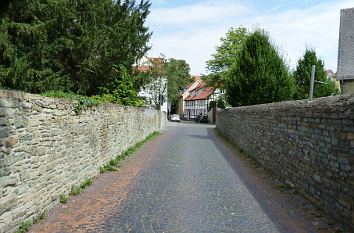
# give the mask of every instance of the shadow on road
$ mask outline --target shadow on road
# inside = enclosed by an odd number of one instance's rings
[[[249,191],[257,201],[261,207],[276,226],[280,232],[292,233],[305,232],[313,233],[318,232],[308,219],[304,217],[303,212],[293,206],[293,204],[290,204],[288,199],[277,190],[271,182],[271,178],[260,177],[260,174],[253,168],[251,168],[249,164],[238,155],[235,148],[228,141],[218,134],[216,128],[207,128],[208,136],[189,135],[187,136],[203,139],[208,139],[212,141],[216,147],[221,153],[229,165],[240,178]]]
[[[186,135],[186,136],[194,138],[206,140],[210,140],[210,136],[195,135]]]

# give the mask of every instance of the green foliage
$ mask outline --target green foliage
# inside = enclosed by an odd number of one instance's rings
[[[46,218],[47,214],[47,213],[48,212],[44,211],[42,212],[41,212],[38,218],[40,220],[42,220]]]
[[[315,79],[316,81],[314,85],[314,97],[321,97],[339,94],[339,90],[336,87],[334,81],[328,79],[325,72],[323,60],[317,58],[315,50],[306,49],[303,58],[299,59],[297,67],[294,73],[294,77],[296,84],[297,88],[294,97],[296,99],[304,99],[309,98],[310,85],[311,79],[312,65],[315,65]]]
[[[226,88],[227,100],[233,106],[237,106],[259,104],[287,100],[291,100],[294,90],[294,84],[289,76],[288,69],[283,60],[278,53],[276,49],[270,42],[269,36],[263,31],[257,30],[248,36],[242,49],[239,56],[238,62],[234,63],[227,75],[228,75],[228,80]]]
[[[80,194],[89,186],[93,183],[92,179],[91,178],[87,178],[80,186],[73,186],[71,190],[70,195],[72,195],[76,196]]]
[[[209,111],[214,108],[216,107],[219,108],[224,109],[226,108],[226,104],[224,99],[220,96],[216,101],[210,101],[208,107],[208,111]]]
[[[26,221],[22,222],[19,228],[19,229],[16,230],[16,233],[24,233],[29,231],[32,225],[32,221]]]
[[[76,196],[80,194],[85,190],[79,186],[74,186],[71,188],[70,195]]]
[[[61,98],[73,100],[77,101],[77,102],[74,106],[74,110],[76,114],[80,114],[82,111],[94,106],[98,105],[99,101],[97,99],[90,97],[79,95],[72,93],[68,93],[60,91],[46,91],[48,92],[41,93],[41,95],[46,97]]]
[[[206,78],[207,84],[211,86],[219,87],[220,88],[224,88],[228,79],[227,72],[238,60],[240,53],[247,38],[249,34],[246,28],[242,26],[238,28],[231,28],[226,34],[226,36],[220,39],[221,45],[216,48],[216,52],[212,55],[212,59],[207,62],[207,69],[211,72]]]
[[[285,183],[281,183],[281,184],[276,185],[276,188],[281,192],[288,192],[293,189],[291,186]]]
[[[190,68],[188,63],[184,60],[179,60],[171,58],[166,62],[165,66],[166,74],[168,81],[168,100],[173,104],[171,105],[176,105],[177,100],[178,100],[180,94],[180,90],[182,90],[186,85],[192,81],[190,74]]]
[[[208,107],[209,108],[208,111],[209,111],[217,106],[217,102],[215,101],[210,101]]]
[[[226,104],[223,98],[218,98],[217,100],[217,104],[216,102],[218,108],[223,109],[225,109],[226,105]]]
[[[90,186],[91,184],[92,186],[93,180],[91,178],[87,178],[80,186],[83,190],[84,189]]]
[[[61,194],[59,197],[60,204],[61,203],[67,203],[69,199],[69,196],[65,194]]]
[[[101,103],[111,103],[122,104],[119,102],[117,103],[117,101],[115,97],[111,94],[104,94],[100,95],[96,95],[91,97]]]
[[[104,100],[108,100],[111,102],[124,105],[136,106],[140,107],[145,103],[137,97],[137,92],[133,86],[132,79],[128,71],[123,65],[119,65],[114,67],[113,72],[114,73],[108,83],[101,89],[102,97],[97,99]]]
[[[163,57],[156,58],[148,58],[148,60],[144,66],[146,68],[143,70],[137,70],[136,74],[136,78],[132,78],[135,80],[141,79],[141,81],[134,83],[142,85],[138,87],[139,89],[143,88],[145,92],[150,96],[145,99],[145,104],[152,106],[159,110],[162,104],[161,97],[163,97],[163,103],[166,98],[166,87],[167,89],[166,83],[167,79],[165,65],[166,67],[166,59]]]
[[[151,36],[149,30],[144,24],[149,12],[150,2],[142,0],[137,4],[135,0],[117,1],[105,0],[99,1],[41,0],[23,0],[21,1],[13,1],[1,9],[0,20],[0,84],[7,87],[34,93],[39,93],[50,90],[78,93],[88,96],[102,94],[100,90],[109,86],[116,77],[123,74],[117,74],[115,67],[119,65],[126,67],[129,74],[131,65],[144,56],[149,49],[148,42]],[[127,104],[136,105],[135,100]],[[116,96],[116,93],[104,93]],[[122,104],[130,101],[125,99]]]
[[[180,92],[187,84],[191,82],[190,69],[189,64],[184,60],[179,60],[172,58],[166,60],[163,56],[158,58],[149,58],[146,70],[137,71],[133,77],[134,86],[137,91],[143,88],[147,91],[151,91],[150,95],[152,96],[151,103],[156,109],[160,108],[159,96],[163,95],[166,99],[165,93],[166,89],[167,88],[167,96],[168,100],[171,104],[172,111],[175,111]],[[165,82],[167,79],[167,87],[166,86]]]
[[[157,131],[155,131],[149,135],[143,140],[137,143],[133,146],[127,149],[123,154],[116,156],[116,158],[112,159],[109,163],[100,167],[100,173],[103,173],[111,171],[116,171],[119,169],[121,161],[122,161],[127,157],[131,156],[143,145],[147,142],[160,135],[161,133]]]
[[[84,182],[82,182],[80,186],[74,186],[71,188],[70,195],[76,196],[80,194],[85,191],[85,189],[93,183],[92,179],[91,178],[87,178]]]

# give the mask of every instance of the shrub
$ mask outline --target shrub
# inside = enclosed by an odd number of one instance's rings
[[[65,194],[61,194],[59,197],[60,204],[61,203],[67,203],[69,198],[69,196]]]
[[[32,221],[25,221],[23,222],[22,222],[19,228],[16,232],[17,233],[23,233],[28,232],[32,225]]]

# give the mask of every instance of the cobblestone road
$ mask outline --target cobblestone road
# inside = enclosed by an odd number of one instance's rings
[[[206,232],[235,232],[239,233],[254,232],[266,233],[287,232],[316,232],[305,219],[280,200],[274,190],[245,174],[249,170],[239,167],[238,160],[233,159],[234,154],[224,142],[217,137],[212,126],[182,123],[178,124],[170,124],[159,138],[144,146],[120,171],[102,176],[82,195],[73,199],[66,205],[58,207],[49,215],[45,222],[40,223],[33,228],[31,232]]]

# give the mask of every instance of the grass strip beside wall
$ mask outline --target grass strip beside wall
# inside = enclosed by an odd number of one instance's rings
[[[100,167],[100,173],[103,173],[111,171],[117,171],[120,167],[123,160],[132,155],[141,147],[147,142],[150,141],[161,134],[159,131],[155,131],[149,135],[143,140],[137,143],[133,146],[129,148],[123,153],[117,156],[113,159],[107,164]]]

